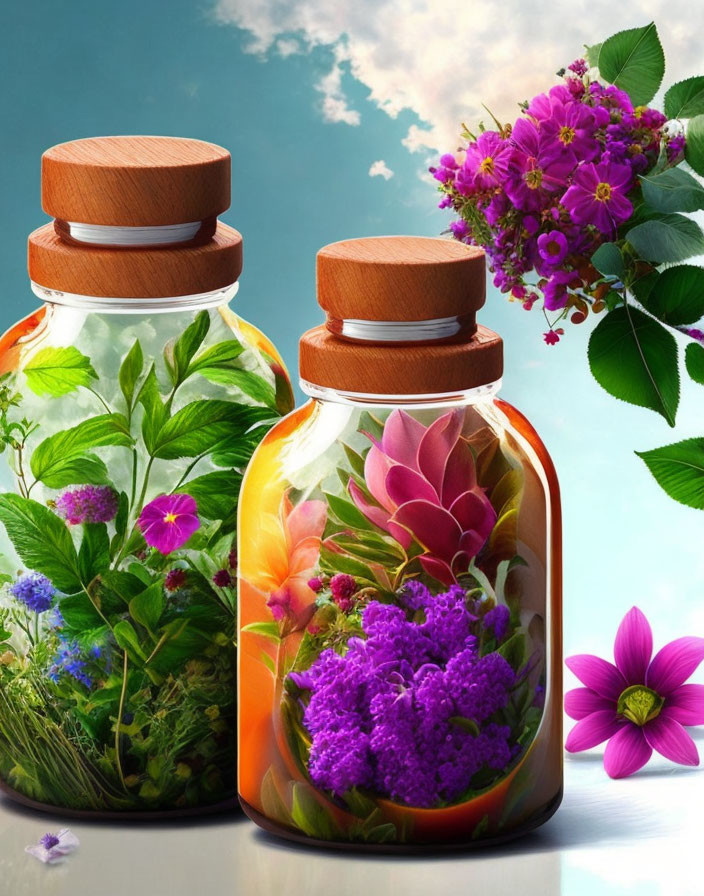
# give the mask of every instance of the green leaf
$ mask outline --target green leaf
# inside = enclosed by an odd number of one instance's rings
[[[39,396],[46,395],[59,397],[75,390],[80,386],[89,386],[92,380],[99,378],[91,364],[90,359],[73,346],[67,347],[49,347],[42,349],[32,356],[25,366],[24,370],[29,388]]]
[[[661,272],[647,296],[642,303],[649,312],[671,326],[679,326],[696,323],[704,316],[704,269],[693,265],[680,265],[668,268]]]
[[[293,792],[291,812],[291,816],[294,823],[299,829],[309,836],[319,839],[327,840],[334,839],[336,835],[336,830],[334,822],[313,794],[311,788],[305,783],[298,782],[293,785]]]
[[[255,622],[242,627],[241,631],[253,633],[277,642],[281,640],[278,623],[274,622]]]
[[[205,369],[211,370],[231,368],[239,358],[245,348],[235,338],[215,344],[202,352],[191,363],[189,373],[201,372]]]
[[[375,584],[375,578],[370,568],[364,563],[349,556],[332,551],[324,545],[321,550],[320,559],[321,565],[325,567],[331,574],[340,573],[346,573],[365,583]]]
[[[704,252],[704,235],[696,222],[680,214],[669,214],[643,222],[627,231],[626,238],[642,259],[655,263],[678,262]]]
[[[137,402],[143,406],[144,412],[142,423],[142,435],[147,449],[151,455],[159,434],[169,415],[160,393],[154,365],[152,364],[137,397]]]
[[[33,500],[10,493],[0,495],[0,521],[5,525],[8,535],[21,559],[28,569],[39,571],[48,577],[59,590],[68,593],[78,591],[81,587],[77,554],[69,531],[64,522],[45,506]]]
[[[692,380],[704,386],[704,347],[697,343],[691,343],[686,347],[685,354],[685,362],[687,371]]]
[[[118,645],[127,652],[129,657],[134,660],[135,657],[144,662],[147,658],[134,627],[126,620],[120,620],[113,628],[113,634]]]
[[[585,56],[590,67],[594,68],[598,68],[600,54],[603,43],[599,43],[589,46],[585,46]]]
[[[526,637],[524,632],[519,630],[512,635],[509,639],[499,646],[497,652],[502,655],[516,672],[524,666],[527,659],[526,650]]]
[[[155,628],[165,608],[165,600],[162,582],[158,581],[131,599],[129,603],[130,614],[134,620],[151,630]]]
[[[197,313],[193,321],[177,339],[169,341],[164,350],[164,358],[167,369],[174,385],[181,383],[189,374],[189,365],[196,352],[200,347],[209,330],[210,321],[208,312],[203,310]]]
[[[120,601],[124,604],[128,604],[132,598],[143,591],[145,587],[145,583],[143,580],[129,572],[118,570],[109,570],[102,574],[101,578],[104,588],[109,590]]]
[[[85,523],[84,532],[78,555],[79,567],[82,581],[88,583],[96,576],[105,571],[110,565],[109,540],[106,523]]]
[[[665,94],[664,101],[664,112],[668,119],[683,118],[691,118],[704,113],[704,76],[694,76],[672,85]]]
[[[69,628],[81,632],[103,625],[104,621],[88,596],[84,591],[77,594],[68,596],[61,599],[58,606],[64,623]]]
[[[687,126],[685,153],[686,160],[697,174],[704,176],[704,114],[690,119]]]
[[[325,498],[334,516],[342,523],[347,526],[357,529],[376,531],[378,530],[351,501],[326,493]]]
[[[131,408],[136,384],[142,373],[144,361],[142,349],[139,340],[135,340],[133,345],[126,355],[120,367],[118,375],[118,381],[128,408]]]
[[[669,496],[681,503],[699,510],[704,510],[704,437],[689,439],[653,450],[636,453],[646,464],[656,480]]]
[[[236,508],[238,499],[242,476],[234,471],[229,470],[208,473],[187,482],[175,491],[189,494],[195,499],[199,514],[211,520],[223,520],[230,516]]]
[[[588,353],[590,368],[595,378],[605,390],[617,398],[636,405],[649,408],[661,414],[673,427],[679,400],[679,379],[675,338],[657,321],[636,308],[630,306],[618,308],[608,313],[599,323],[590,336]]]
[[[625,272],[623,256],[618,246],[614,243],[608,242],[601,245],[594,253],[591,258],[591,262],[598,272],[606,276],[615,277],[621,281]]]
[[[152,452],[157,457],[163,459],[175,459],[183,457],[194,457],[234,443],[257,421],[269,413],[266,409],[238,405],[228,401],[202,399],[190,403],[183,407],[164,424],[156,437]]]
[[[210,381],[220,384],[233,386],[257,402],[265,405],[272,410],[276,410],[276,396],[274,387],[258,374],[243,369],[222,367],[202,367],[198,372]]]
[[[598,65],[601,76],[610,83],[614,84],[628,93],[634,106],[645,105],[653,99],[663,79],[665,67],[665,58],[655,25],[651,22],[648,26],[617,32],[602,43],[598,58]]]
[[[693,212],[704,208],[704,187],[693,177],[681,168],[676,167],[667,169],[659,174],[639,177],[643,195],[649,206],[659,212],[667,213],[678,212]]]
[[[122,414],[104,414],[84,420],[73,428],[60,431],[42,441],[32,453],[30,467],[35,478],[52,488],[60,488],[68,485],[85,483],[102,484],[107,481],[107,472],[104,462],[91,453],[87,453],[88,449],[107,446],[132,446],[134,441],[130,435],[128,422]]]

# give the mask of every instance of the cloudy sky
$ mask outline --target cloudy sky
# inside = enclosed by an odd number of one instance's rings
[[[704,6],[683,0],[534,2],[473,0],[350,2],[280,2],[276,0],[122,1],[118,4],[13,0],[4,11],[2,58],[5,72],[0,100],[3,146],[0,261],[4,277],[0,322],[4,327],[35,306],[25,274],[25,234],[45,221],[39,205],[39,160],[42,150],[57,142],[95,134],[156,133],[200,137],[228,146],[233,156],[233,206],[224,218],[245,235],[245,269],[236,308],[274,337],[295,372],[297,336],[321,319],[314,297],[314,254],[322,244],[346,237],[390,233],[439,234],[448,223],[423,172],[435,150],[455,147],[462,121],[477,122],[484,102],[503,119],[515,116],[516,104],[553,84],[556,70],[616,29],[657,21],[668,59],[667,82],[699,72]],[[548,348],[540,341],[545,323],[491,291],[481,321],[501,333],[507,346],[504,394],[532,419],[553,455],[562,484],[565,511],[566,637],[568,650],[609,649],[610,635],[627,608],[636,603],[655,619],[659,640],[704,628],[704,514],[675,505],[657,487],[633,452],[704,432],[703,392],[686,388],[675,434],[653,413],[615,402],[592,381],[586,363],[587,327],[571,328],[560,346]]]

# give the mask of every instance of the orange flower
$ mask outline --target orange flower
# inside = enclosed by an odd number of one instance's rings
[[[316,594],[308,584],[319,558],[322,536],[326,520],[326,504],[321,500],[303,501],[294,507],[287,493],[282,496],[278,517],[271,515],[264,518],[259,532],[260,564],[256,574],[250,578],[251,584],[268,594],[267,604],[275,620],[282,623],[282,632],[288,633],[305,628],[315,611]]]

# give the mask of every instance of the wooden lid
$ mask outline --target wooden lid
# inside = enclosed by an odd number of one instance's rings
[[[51,216],[65,221],[99,225],[126,226],[157,226],[202,221],[220,214],[230,207],[230,153],[217,145],[193,139],[151,136],[115,136],[83,139],[56,145],[42,155],[42,207]]]
[[[471,315],[485,303],[485,263],[483,250],[448,239],[399,236],[346,240],[323,247],[317,254],[317,290],[318,302],[331,318],[388,321],[412,321]]]
[[[166,247],[120,248],[86,246],[63,240],[50,223],[29,234],[28,267],[30,278],[39,285],[49,289],[86,296],[136,298],[158,298],[198,294],[224,288],[237,280],[242,268],[242,238],[239,232],[218,221],[214,235],[210,240],[199,245],[183,245]]]
[[[402,395],[452,393],[470,389],[499,380],[503,371],[503,350],[501,337],[481,325],[466,343],[405,345],[357,343],[338,338],[323,325],[305,332],[299,343],[299,366],[301,379],[311,383],[340,391],[373,394]]]

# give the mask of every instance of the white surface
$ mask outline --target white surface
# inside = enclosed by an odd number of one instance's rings
[[[658,760],[629,780],[611,781],[604,775],[599,751],[566,759],[566,790],[562,807],[546,825],[520,840],[493,850],[426,857],[379,857],[305,849],[270,837],[239,815],[160,825],[78,823],[21,809],[6,801],[0,802],[0,896],[189,896],[377,896],[431,896],[435,894],[537,896],[610,896],[616,894],[699,896],[704,892],[701,864],[704,818],[704,770],[679,768]],[[79,836],[82,846],[61,865],[43,866],[23,850],[47,831],[67,825]],[[694,732],[700,751],[704,750],[704,728]]]

